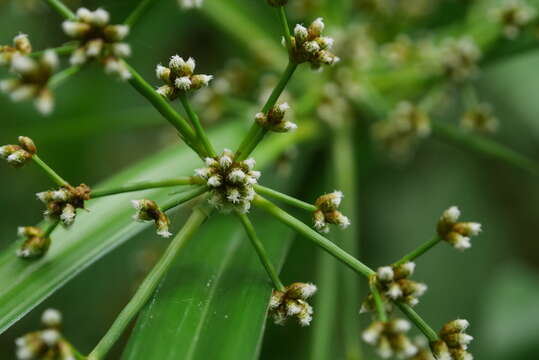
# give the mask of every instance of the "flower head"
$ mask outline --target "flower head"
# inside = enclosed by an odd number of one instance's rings
[[[461,82],[471,78],[477,74],[478,70],[478,66],[477,65],[481,57],[481,51],[474,41],[468,37],[462,37],[457,39],[453,38],[448,38],[443,42],[438,54],[438,60],[442,67],[442,71],[452,80],[457,82]]]
[[[342,229],[347,228],[350,224],[350,220],[339,211],[338,209],[341,203],[344,194],[340,191],[334,191],[334,192],[322,195],[316,200],[315,205],[317,209],[313,214],[314,227],[321,232],[329,233],[329,224],[339,225]]]
[[[140,200],[132,200],[132,205],[137,211],[133,218],[137,221],[154,221],[156,225],[158,235],[167,238],[172,235],[169,229],[170,221],[168,217],[159,207],[155,201],[146,199]]]
[[[388,358],[395,355],[401,358],[408,358],[415,355],[419,351],[406,334],[410,330],[411,326],[409,322],[403,319],[392,319],[386,322],[375,321],[362,333],[362,337],[365,342],[376,347],[378,354],[383,358]]]
[[[440,340],[433,343],[431,345],[433,352],[437,359],[448,360],[473,360],[473,356],[468,351],[468,346],[474,338],[465,332],[469,325],[469,321],[462,319],[458,319],[445,324],[440,332]]]
[[[449,243],[458,250],[465,250],[471,247],[471,237],[476,236],[482,231],[481,224],[474,222],[459,222],[458,220],[460,216],[460,211],[456,206],[452,206],[443,213],[437,224],[437,232],[439,237]]]
[[[76,187],[69,186],[61,187],[56,190],[51,190],[38,193],[35,195],[39,200],[46,204],[47,208],[45,215],[52,219],[60,220],[65,227],[68,227],[74,223],[76,216],[76,211],[80,208],[84,209],[85,205],[85,201],[90,199],[91,188],[84,184],[81,184]]]
[[[0,146],[0,157],[6,160],[8,164],[16,168],[21,167],[28,162],[37,151],[37,149],[33,141],[29,137],[23,136],[19,136],[19,145],[8,145]]]
[[[23,259],[34,259],[42,257],[48,250],[50,246],[51,241],[49,237],[45,235],[41,229],[37,227],[27,226],[29,227],[18,227],[18,236],[24,237],[24,241],[20,247],[16,252],[17,256]]]
[[[293,36],[291,37],[292,47],[292,57],[296,63],[310,62],[312,69],[318,69],[323,65],[335,65],[340,59],[330,51],[333,45],[333,39],[321,36],[325,26],[322,18],[316,18],[307,29],[304,25],[297,24],[294,29]]]
[[[513,40],[520,34],[521,30],[534,21],[537,16],[537,11],[524,0],[505,0],[499,7],[493,8],[491,13],[495,21],[502,25],[503,29],[503,33],[506,38]]]
[[[499,124],[498,119],[494,116],[492,112],[492,108],[490,104],[484,103],[480,103],[466,111],[462,117],[460,123],[461,127],[467,130],[472,131],[476,131],[483,134],[496,132]]]
[[[14,55],[29,55],[32,51],[32,46],[27,34],[20,33],[13,38],[13,46],[5,45],[0,45],[0,66],[10,65]]]
[[[278,132],[288,132],[297,129],[297,125],[290,121],[284,119],[286,113],[290,108],[287,102],[283,103],[277,104],[266,114],[261,112],[256,114],[255,119],[259,125],[271,131]]]
[[[279,325],[284,325],[288,317],[296,317],[301,326],[308,326],[312,320],[313,309],[307,302],[306,300],[314,295],[317,290],[316,285],[309,283],[293,283],[287,287],[282,291],[274,290],[270,301],[269,310],[270,314],[273,318],[275,323]]]
[[[195,60],[191,57],[185,60],[178,55],[174,55],[170,59],[168,67],[158,64],[155,71],[157,78],[165,82],[165,85],[157,89],[158,93],[170,100],[174,99],[178,96],[179,92],[187,92],[187,91],[200,89],[208,86],[209,82],[213,79],[213,75],[198,74],[194,74],[196,64]]]

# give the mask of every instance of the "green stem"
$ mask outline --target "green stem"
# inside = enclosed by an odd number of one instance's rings
[[[309,212],[315,212],[317,209],[317,207],[311,204],[295,198],[267,187],[260,185],[253,185],[256,192],[266,196],[268,196],[286,203]]]
[[[142,283],[133,297],[121,312],[105,335],[90,354],[87,360],[102,360],[121,335],[130,322],[146,303],[163,277],[167,272],[176,256],[206,219],[210,214],[199,207],[195,208],[180,232],[172,241],[159,261],[154,267]]]
[[[196,114],[187,98],[185,92],[180,93],[179,98],[191,122],[195,129],[195,131],[199,140],[202,144],[206,150],[206,151],[211,157],[215,157],[216,153],[213,146],[210,141],[201,123],[197,114]]]
[[[432,122],[433,135],[441,139],[462,147],[501,161],[520,169],[524,170],[534,175],[539,176],[539,163],[530,159],[507,147],[492,140],[478,135],[465,133],[453,126],[439,122]]]
[[[59,224],[60,222],[60,220],[56,220],[54,221],[48,225],[43,233],[43,237],[46,238],[50,236],[50,235],[55,229]]]
[[[305,224],[274,204],[258,195],[257,195],[253,201],[256,206],[264,210],[275,217],[282,222],[295,230],[310,240],[356,272],[366,277],[368,277],[376,273],[367,266],[355,258],[326,238]]]
[[[268,275],[273,283],[274,287],[279,291],[284,292],[285,288],[280,279],[276,270],[270,260],[266,250],[263,244],[256,234],[255,230],[253,225],[249,219],[245,214],[238,212],[236,213],[242,224],[258,256]]]
[[[47,51],[53,50],[56,54],[61,56],[63,55],[67,55],[71,54],[74,50],[78,48],[78,43],[74,44],[70,43],[65,45],[54,48],[47,49],[34,52],[33,52],[27,56],[34,58],[40,57]]]
[[[238,160],[242,160],[248,157],[249,155],[263,138],[267,132],[267,130],[261,127],[255,122],[251,127],[247,135],[242,142],[236,153],[236,157]],[[262,112],[266,114],[276,103],[297,68],[298,64],[291,61],[289,61],[287,66],[278,83],[270,95],[262,109]]]
[[[69,183],[65,180],[59,175],[50,167],[42,160],[41,160],[37,154],[32,155],[32,159],[36,165],[37,164],[58,186],[64,187],[69,186]]]
[[[395,303],[399,308],[418,328],[427,338],[431,342],[439,340],[438,334],[408,305],[397,301],[393,303]]]
[[[81,70],[81,66],[75,65],[74,65],[54,74],[55,75],[51,76],[47,84],[49,88],[53,89],[59,86],[59,85],[70,77],[75,74]]]
[[[374,300],[375,305],[379,320],[383,322],[387,322],[388,318],[385,310],[385,306],[377,286],[377,280],[376,275],[372,275],[369,279],[369,287]]]
[[[397,266],[402,265],[408,262],[412,261],[420,256],[432,248],[440,242],[442,240],[437,236],[436,235],[433,239],[426,242],[413,251],[406,255],[402,258],[393,264],[393,266]]]
[[[124,22],[125,25],[129,25],[131,27],[144,15],[147,10],[157,2],[157,0],[141,0],[135,8],[129,15]]]
[[[69,20],[74,20],[77,18],[76,16],[62,1],[58,0],[45,0],[55,11],[65,18]]]
[[[282,29],[282,30],[289,56],[291,57],[292,55],[292,49],[291,34],[290,29],[287,18],[285,6],[281,6],[277,8],[278,15]]]
[[[177,129],[181,137],[199,156],[203,157],[206,155],[204,150],[200,149],[200,144],[197,140],[195,133],[186,120],[174,110],[167,100],[157,93],[153,87],[149,84],[138,74],[134,68],[124,61],[125,64],[132,75],[128,82],[155,107],[157,111]]]
[[[179,196],[169,200],[160,207],[162,211],[167,211],[186,202],[199,196],[207,192],[209,188],[206,186],[202,186],[188,191],[182,192]]]
[[[107,189],[92,190],[91,194],[91,198],[95,198],[112,195],[149,189],[167,187],[177,186],[184,185],[190,185],[199,184],[198,178],[194,177],[181,177],[177,178],[155,181],[143,181],[135,183],[129,184]]]

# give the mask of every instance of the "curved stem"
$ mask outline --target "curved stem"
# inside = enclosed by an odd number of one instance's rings
[[[64,187],[69,186],[69,183],[65,180],[50,167],[42,160],[41,160],[37,154],[32,155],[32,159],[36,165],[37,164],[58,186]]]
[[[210,141],[204,128],[203,128],[198,116],[192,107],[184,91],[179,96],[179,98],[193,126],[194,126],[197,137],[204,147],[208,155],[212,157],[217,156],[213,146]]]
[[[60,220],[55,220],[47,226],[47,227],[43,233],[43,237],[45,238],[49,237],[59,224],[60,222]]]
[[[402,265],[408,262],[412,261],[420,256],[432,248],[440,242],[442,240],[437,236],[434,237],[434,238],[426,242],[419,247],[403,257],[399,260],[393,264],[393,266],[397,266]]]
[[[75,65],[74,65],[54,74],[55,75],[51,76],[47,84],[49,88],[53,89],[57,87],[67,79],[81,70],[81,66]]]
[[[74,20],[76,19],[76,15],[64,4],[59,0],[45,0],[56,12],[65,18],[69,20]]]
[[[246,215],[242,213],[236,212],[236,213],[242,224],[258,256],[268,275],[273,283],[274,287],[279,291],[283,292],[285,291],[285,287],[281,281],[276,270],[270,260],[266,250],[263,244],[257,235],[252,223]]]
[[[376,273],[367,266],[355,258],[326,238],[305,224],[274,204],[258,195],[257,195],[253,201],[256,206],[264,210],[275,217],[282,222],[295,230],[310,240],[356,272],[366,277],[368,277]]]
[[[180,232],[176,236],[172,241],[159,261],[154,267],[142,283],[133,297],[121,312],[105,335],[90,354],[87,360],[102,360],[121,335],[130,322],[146,303],[171,265],[174,259],[180,251],[191,238],[195,232],[209,216],[209,213],[199,207],[195,208]]]
[[[144,15],[147,10],[157,2],[157,0],[141,0],[135,8],[129,15],[124,22],[125,25],[129,25],[131,27]]]
[[[311,204],[295,198],[286,194],[277,191],[267,187],[258,184],[253,186],[257,193],[268,196],[286,203],[309,212],[315,212],[317,209],[317,207]]]
[[[149,189],[157,188],[178,186],[183,185],[190,185],[199,184],[198,178],[194,177],[181,177],[177,178],[155,181],[143,181],[135,183],[129,184],[107,189],[92,190],[91,195],[91,199],[95,198],[117,194],[139,191]]]

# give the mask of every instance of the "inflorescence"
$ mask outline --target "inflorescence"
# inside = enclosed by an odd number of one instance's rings
[[[49,236],[45,234],[41,228],[32,226],[28,226],[24,227],[19,227],[17,232],[18,236],[22,237],[25,239],[21,246],[16,253],[18,257],[25,259],[31,259],[38,258],[44,255],[48,250],[50,246],[51,241]]]
[[[455,248],[459,250],[465,250],[471,247],[471,236],[477,236],[481,231],[481,224],[474,222],[459,222],[458,220],[460,216],[460,211],[456,206],[452,206],[443,213],[437,225],[437,232],[439,237],[450,244]]]
[[[8,164],[13,167],[17,168],[21,167],[28,162],[37,151],[37,149],[33,141],[28,137],[23,136],[19,136],[19,145],[6,145],[0,146],[0,157],[6,160]]]
[[[170,221],[168,217],[159,207],[155,201],[146,199],[140,200],[132,200],[132,205],[137,211],[133,218],[137,221],[154,221],[157,229],[157,234],[163,237],[167,238],[172,235],[169,229]]]
[[[362,334],[363,340],[367,343],[376,347],[376,350],[379,356],[383,358],[389,358],[395,355],[401,358],[408,358],[415,355],[418,351],[418,349],[411,341],[406,334],[411,328],[411,324],[407,321],[403,319],[392,319],[386,322],[380,321],[374,321]]]
[[[198,74],[193,74],[196,66],[195,60],[191,57],[186,60],[176,54],[170,58],[168,67],[157,65],[155,72],[158,79],[162,80],[165,84],[157,89],[158,93],[170,100],[177,98],[180,92],[186,92],[190,90],[196,90],[207,86],[213,77],[212,75]]]
[[[338,210],[344,196],[341,191],[334,191],[334,192],[322,195],[316,200],[315,205],[317,209],[313,214],[314,227],[319,231],[325,233],[330,232],[329,224],[334,224],[339,226],[342,228],[347,228],[350,224],[350,220]]]
[[[474,338],[465,332],[469,325],[469,321],[462,319],[458,319],[445,324],[440,332],[440,340],[430,344],[434,354],[438,360],[473,360],[473,356],[467,351],[469,345]]]
[[[37,198],[45,204],[48,209],[44,212],[45,216],[53,220],[60,220],[65,227],[68,227],[74,223],[76,216],[77,209],[85,209],[85,201],[90,199],[90,195],[91,191],[90,187],[84,184],[80,184],[79,186],[73,187],[69,185],[58,189],[41,192],[36,194]]]
[[[283,325],[289,317],[296,317],[301,326],[308,326],[312,320],[313,309],[312,308],[307,301],[317,291],[317,287],[313,284],[309,283],[293,283],[284,289],[284,291],[274,290],[270,300],[269,309],[270,314],[273,318],[274,322],[279,325]]]
[[[258,124],[262,127],[270,131],[277,132],[287,132],[292,131],[297,129],[297,125],[290,121],[284,119],[287,111],[291,107],[285,102],[283,103],[277,104],[271,108],[267,114],[260,112],[256,114],[255,119]]]
[[[335,65],[340,59],[330,51],[334,42],[333,38],[320,36],[325,26],[322,18],[318,18],[307,28],[300,24],[297,24],[294,29],[294,36],[291,38],[292,48],[291,58],[298,64],[306,62],[310,62],[312,69],[318,69],[323,65]]]

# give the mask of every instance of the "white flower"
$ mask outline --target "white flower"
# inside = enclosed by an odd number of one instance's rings
[[[46,345],[50,347],[51,347],[55,346],[60,338],[60,335],[58,331],[54,329],[45,329],[47,330],[43,330],[40,334],[41,338]]]
[[[131,48],[129,44],[125,43],[114,43],[112,46],[113,51],[115,56],[122,57],[129,57],[131,54]]]
[[[301,289],[301,294],[302,298],[306,299],[312,296],[317,291],[317,287],[313,284],[311,283],[307,283],[302,286]]]
[[[12,71],[21,74],[27,74],[37,71],[38,67],[37,63],[32,59],[24,55],[20,55],[16,53],[12,56],[11,69]]]
[[[320,17],[316,19],[315,20],[310,26],[310,29],[314,30],[317,34],[319,34],[323,31],[325,26],[323,20],[324,19]]]
[[[170,238],[168,237],[172,236],[172,233],[167,230],[169,229],[160,229],[162,230],[158,230],[157,233],[160,236],[166,238]]]
[[[243,161],[243,163],[247,166],[249,170],[253,170],[256,164],[256,162],[254,158],[249,158]]]
[[[243,171],[239,169],[235,169],[229,173],[228,178],[231,182],[236,183],[240,183],[244,181],[246,177],[246,175]]]
[[[66,204],[62,211],[62,213],[60,216],[60,218],[66,226],[67,226],[71,225],[74,221],[76,216],[76,211],[72,204],[68,204],[70,203]]]
[[[294,29],[294,35],[297,40],[301,43],[303,43],[308,37],[309,36],[307,28],[301,25],[302,24],[297,24]]]
[[[237,189],[233,188],[227,192],[227,199],[231,202],[235,204],[237,204],[240,202],[241,196],[241,195]]]
[[[78,9],[77,8],[76,14],[79,19],[85,22],[89,23],[91,22],[93,18],[93,14],[89,9],[82,7]]]
[[[219,159],[219,164],[221,168],[225,169],[232,165],[233,161],[231,157],[227,155],[222,155]]]
[[[394,277],[394,273],[392,268],[389,266],[386,266],[378,268],[377,273],[379,280],[384,281],[392,281]]]
[[[58,56],[54,50],[46,50],[43,55],[41,59],[42,62],[50,68],[53,69],[57,67],[59,63],[59,59]]]
[[[88,24],[78,22],[70,21],[64,21],[62,24],[63,31],[70,37],[76,38],[81,36],[90,30],[90,28]]]
[[[399,285],[397,283],[393,283],[389,285],[389,288],[387,292],[386,293],[387,296],[394,300],[398,299],[398,298],[402,297],[403,294],[401,289]]]
[[[105,10],[101,8],[97,8],[93,13],[91,18],[91,22],[95,25],[102,26],[106,25],[109,21],[110,17],[109,13]]]
[[[208,179],[207,184],[212,187],[218,187],[222,184],[221,179],[222,178],[218,175],[213,175]]]
[[[55,309],[49,308],[44,311],[42,315],[41,320],[45,325],[51,327],[55,327],[60,325],[62,321],[62,317],[61,312]]]
[[[185,91],[189,90],[191,86],[191,81],[189,77],[185,76],[181,77],[180,77],[175,80],[175,86],[179,89]]]
[[[452,206],[444,212],[444,216],[448,221],[453,222],[457,222],[461,214],[461,213],[457,206]]]

